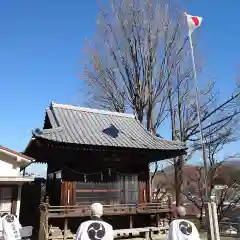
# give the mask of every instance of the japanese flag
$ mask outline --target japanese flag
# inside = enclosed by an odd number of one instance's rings
[[[203,19],[202,18],[202,17],[197,16],[193,16],[186,13],[183,14],[185,14],[187,18],[187,22],[189,30],[189,34],[193,34],[192,33],[196,28],[200,27],[201,24]]]

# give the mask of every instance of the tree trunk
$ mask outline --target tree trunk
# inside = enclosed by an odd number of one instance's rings
[[[174,166],[175,164],[174,171],[175,177],[174,177],[176,189],[175,190],[176,196],[175,194],[176,200],[176,206],[181,206],[183,204],[182,193],[181,194],[182,186],[182,157],[179,157],[174,159]]]

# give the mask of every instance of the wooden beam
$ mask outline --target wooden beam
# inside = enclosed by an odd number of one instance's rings
[[[17,186],[13,186],[12,189],[12,198],[11,203],[12,201],[11,206],[11,213],[15,215],[16,214],[17,204],[18,190],[18,186],[16,185]]]

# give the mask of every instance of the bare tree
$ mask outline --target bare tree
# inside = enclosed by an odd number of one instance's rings
[[[222,150],[226,145],[239,139],[239,129],[238,125],[239,119],[239,110],[235,101],[239,94],[239,93],[233,95],[228,99],[217,104],[217,94],[213,95],[213,84],[207,91],[200,93],[203,99],[201,103],[202,115],[202,120],[204,128],[204,134],[206,150],[209,164],[209,173],[208,178],[209,188],[208,190],[210,195],[216,182],[216,172],[223,163],[218,161],[216,157],[218,152]],[[174,177],[171,179],[168,175],[170,174],[165,174],[166,178],[175,190],[176,200],[177,205],[181,204],[183,200],[181,194],[188,198],[187,194],[190,187],[186,185],[186,178],[183,178],[183,165],[191,157],[193,153],[201,149],[201,145],[199,142],[198,131],[197,114],[194,100],[188,101],[182,100],[178,100],[173,112],[173,133],[175,134],[174,139],[178,139],[186,143],[189,149],[188,154],[185,158],[178,158],[173,160]],[[195,184],[192,184],[193,188],[199,189],[198,198],[190,198],[198,208],[202,216],[204,208],[204,197],[203,195],[205,191],[203,182],[204,180],[203,168],[198,168],[195,176],[190,176],[187,181],[191,180]],[[175,122],[180,121],[183,127],[179,127]],[[228,194],[223,195],[225,200],[228,196]],[[178,111],[179,116],[176,116],[176,111]],[[186,89],[181,92],[185,92],[187,97]],[[184,114],[187,112],[191,112],[188,114]],[[222,208],[219,204],[219,209]]]
[[[123,112],[129,110],[133,112],[141,123],[145,125],[147,129],[155,133],[160,125],[166,118],[169,113],[167,106],[167,97],[168,93],[167,88],[168,80],[176,75],[176,69],[183,56],[185,40],[181,35],[183,26],[183,17],[179,15],[175,12],[176,17],[173,17],[173,11],[168,2],[152,0],[123,0],[117,1],[111,0],[110,9],[102,8],[100,14],[98,21],[98,31],[97,40],[89,43],[87,49],[91,62],[85,66],[85,81],[91,94],[94,103],[111,110]]]
[[[225,217],[229,210],[234,209],[239,202],[240,201],[240,197],[238,193],[239,191],[239,181],[228,181],[223,177],[219,178],[217,174],[218,170],[223,167],[223,163],[219,163],[219,164],[209,170],[216,173],[213,176],[212,172],[210,175],[212,179],[212,184],[210,190],[212,194],[216,195],[216,199],[218,216],[219,221]],[[203,167],[196,167],[196,173],[195,177],[190,177],[192,178],[186,177],[190,182],[191,180],[191,185],[185,187],[183,194],[190,202],[196,206],[199,211],[201,221],[205,211],[205,203],[204,198],[205,194],[204,187],[204,182]],[[231,174],[231,171],[228,171],[227,174]],[[215,187],[219,187],[219,189],[215,189]]]
[[[158,129],[162,122],[168,118],[173,109],[169,109],[168,100],[172,97],[173,99],[178,90],[178,85],[186,79],[192,79],[192,69],[187,62],[189,52],[186,46],[187,39],[186,26],[184,26],[183,15],[176,11],[173,5],[169,5],[167,1],[147,0],[133,0],[129,1],[123,0],[117,1],[111,0],[111,9],[101,9],[100,16],[98,23],[98,33],[97,40],[88,43],[87,52],[90,58],[90,63],[85,66],[85,82],[88,87],[92,102],[101,107],[116,111],[123,112],[129,110],[133,112],[138,120],[150,131],[156,134]],[[156,162],[151,180],[152,181],[158,169],[158,165]],[[179,72],[181,62],[181,73]],[[178,79],[177,84],[175,79]]]
[[[96,38],[88,42],[86,50],[90,61],[85,67],[84,78],[92,104],[108,109],[120,112],[132,111],[138,120],[155,135],[163,121],[171,121],[171,130],[172,140],[178,140],[184,142],[189,149],[188,156],[174,159],[177,206],[181,203],[180,197],[182,182],[182,166],[192,155],[196,150],[195,146],[199,141],[199,133],[195,97],[192,80],[193,76],[192,66],[189,62],[189,50],[187,44],[188,39],[183,17],[180,11],[176,11],[174,4],[170,4],[166,1],[154,0],[110,0],[110,5],[101,8],[100,15],[98,19],[98,29]],[[225,101],[217,101],[213,83],[205,88],[201,88],[200,106],[205,133],[210,129],[214,132],[226,127],[238,115],[239,111],[231,106],[239,93],[237,93]],[[152,181],[158,170],[158,166],[156,162]]]
[[[206,150],[209,164],[208,169],[208,179],[209,187],[208,191],[210,196],[218,191],[217,198],[217,208],[219,221],[223,218],[230,208],[235,207],[240,200],[240,196],[236,194],[236,188],[240,182],[240,178],[234,179],[234,175],[230,176],[234,171],[234,170],[225,165],[226,161],[219,161],[217,157],[217,153],[222,150],[225,145],[231,142],[239,140],[239,135],[236,131],[236,129],[234,133],[234,127],[233,125],[226,128],[222,128],[216,132],[211,129],[208,129],[208,135],[206,132]],[[189,201],[190,201],[199,209],[201,217],[202,218],[205,206],[204,195],[205,197],[203,167],[197,167],[195,176],[186,176],[186,181],[190,182],[195,187],[191,189],[187,185],[183,193]],[[221,191],[215,189],[215,185],[220,185],[225,186],[219,190]],[[225,203],[226,201],[230,203],[226,207]],[[196,148],[199,146],[195,146]],[[195,189],[195,191],[191,190]]]
[[[235,102],[239,95],[239,92],[232,95],[226,100],[221,100],[218,93],[215,93],[215,84],[213,83],[204,91],[200,91],[200,111],[203,128],[204,139],[206,139],[206,149],[210,166],[215,161],[214,156],[227,144],[237,140],[239,135],[239,127],[238,126],[240,109]],[[188,148],[188,155],[174,160],[176,185],[177,184],[177,189],[181,189],[182,179],[182,168],[184,163],[191,158],[196,151],[201,150],[199,128],[197,117],[197,109],[195,100],[192,89],[188,89],[186,86],[187,82],[183,85],[179,84],[179,89],[177,95],[175,107],[174,124],[173,130],[174,132],[174,139],[184,142]],[[180,195],[180,190],[177,194],[177,202],[181,202]]]

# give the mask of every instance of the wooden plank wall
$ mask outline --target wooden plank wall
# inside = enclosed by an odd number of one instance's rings
[[[139,203],[146,203],[147,199],[146,194],[147,194],[146,189],[146,182],[139,182]]]
[[[124,190],[119,188],[119,184],[116,182],[103,183],[83,182],[71,182],[65,181],[61,183],[61,205],[74,205],[82,203],[84,204],[87,203],[89,204],[95,201],[103,202],[105,204],[114,204],[125,203],[121,201],[121,196],[120,192]],[[138,183],[138,203],[146,203],[148,200],[148,196],[147,186],[146,182],[142,181]],[[86,198],[87,195],[90,198]]]
[[[79,203],[85,203],[90,204],[94,202],[100,202],[106,204],[119,204],[121,201],[121,194],[120,183],[118,182],[78,182],[76,185],[76,202]]]
[[[76,205],[76,182],[71,182],[63,181],[61,185],[61,205]]]

